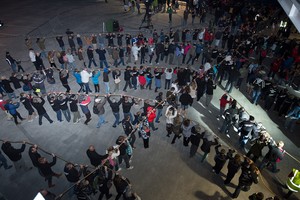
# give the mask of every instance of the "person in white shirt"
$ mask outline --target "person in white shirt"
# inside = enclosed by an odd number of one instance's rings
[[[71,53],[71,49],[68,49],[68,51],[66,55],[68,61],[67,62],[70,71],[71,70],[72,70],[76,68],[75,60],[73,55]]]
[[[168,89],[169,91],[170,87],[170,84],[172,80],[173,76],[173,69],[171,68],[167,69],[165,71],[165,77],[166,75],[165,80],[165,89]]]
[[[86,94],[88,94],[88,92],[92,92],[90,88],[89,87],[89,80],[92,75],[92,73],[87,71],[87,68],[85,68],[80,72],[82,83],[84,84],[85,88]]]
[[[142,47],[138,47],[136,46],[138,45],[134,44],[131,50],[132,50],[132,53],[134,57],[134,63],[135,65],[138,60],[138,53],[141,48]]]
[[[37,66],[36,59],[36,54],[32,48],[30,48],[29,51],[29,57],[31,61],[34,65],[36,67]]]
[[[172,133],[174,120],[174,119],[177,115],[177,110],[176,108],[172,106],[168,106],[166,110],[165,117],[166,115],[166,129],[168,133],[167,135],[169,138]]]

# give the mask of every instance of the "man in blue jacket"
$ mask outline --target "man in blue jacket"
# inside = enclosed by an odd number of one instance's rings
[[[11,101],[10,99],[7,104],[4,106],[7,111],[13,116],[15,124],[18,125],[22,123],[20,122],[18,122],[17,117],[21,120],[25,120],[25,118],[21,117],[20,113],[17,110],[17,109],[20,105],[19,101],[18,103],[13,103],[12,99]]]

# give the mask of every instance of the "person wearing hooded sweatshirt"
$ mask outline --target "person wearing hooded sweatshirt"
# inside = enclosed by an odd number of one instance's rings
[[[203,132],[201,135],[201,140],[202,138],[203,142],[200,148],[201,148],[201,149],[204,153],[203,158],[202,156],[201,162],[203,163],[206,158],[210,152],[211,147],[212,145],[216,145],[220,142],[218,142],[218,138],[215,137],[212,133],[208,132]]]
[[[102,98],[98,96],[96,96],[95,99],[94,103],[94,107],[96,107],[98,111],[98,113],[93,113],[98,115],[99,119],[98,118],[97,128],[100,128],[102,124],[106,123],[104,116],[105,111],[104,106],[106,103],[106,96],[102,97]]]

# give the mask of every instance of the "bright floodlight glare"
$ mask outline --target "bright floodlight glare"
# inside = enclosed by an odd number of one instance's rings
[[[39,194],[38,192],[37,196],[32,200],[45,200],[45,199],[40,192]]]
[[[0,19],[0,27],[2,27],[4,25],[2,21]]]

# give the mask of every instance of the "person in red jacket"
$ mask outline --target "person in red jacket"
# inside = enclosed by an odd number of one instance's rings
[[[154,121],[156,117],[156,109],[152,108],[154,107],[149,106],[147,109],[147,118],[149,123],[149,127],[151,127],[153,131],[157,130],[159,128],[155,128],[154,125]]]
[[[139,84],[141,89],[144,89],[144,87],[146,83],[146,79],[144,75],[144,73],[140,73],[138,77]]]
[[[226,108],[226,106],[227,104],[232,102],[232,101],[231,97],[229,101],[228,98],[228,97],[226,93],[225,94],[224,93],[220,99],[219,98],[220,104],[220,112],[218,116],[217,117],[218,121],[219,119],[223,114]]]
[[[271,63],[270,70],[268,74],[268,77],[270,77],[274,78],[275,74],[278,72],[283,60],[281,59],[283,58],[277,58],[276,60]]]
[[[4,107],[5,104],[6,106],[7,102],[7,101],[3,99],[3,97],[0,93],[0,106],[1,110],[2,110],[6,113],[7,119],[8,120],[12,120],[13,118],[9,113]]]

